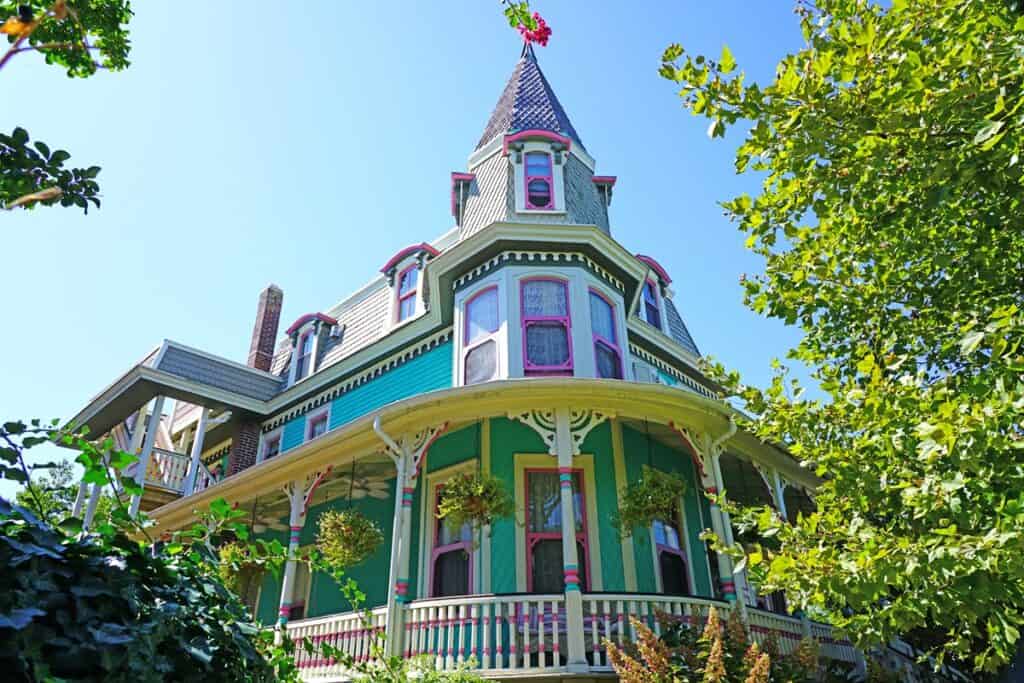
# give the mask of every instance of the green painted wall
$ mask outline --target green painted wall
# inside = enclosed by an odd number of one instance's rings
[[[705,558],[704,543],[699,538],[702,531],[701,519],[708,519],[706,508],[701,512],[702,501],[706,502],[700,492],[692,462],[688,454],[681,449],[677,450],[668,447],[653,439],[649,440],[643,432],[623,426],[624,453],[628,481],[639,480],[644,465],[649,465],[657,469],[678,474],[688,483],[684,499],[684,508],[691,550],[695,556],[690,558],[695,584],[695,593],[700,596],[712,596],[711,582]],[[642,592],[654,592],[656,588],[655,568],[649,533],[633,533],[634,550],[637,572],[638,590]]]
[[[601,558],[590,557],[591,565],[600,560],[604,591],[625,591],[625,586],[621,547],[621,541],[617,532],[608,521],[618,508],[618,494],[616,490],[614,474],[614,458],[610,423],[607,421],[594,429],[588,434],[581,447],[581,453],[592,454],[594,458],[596,498]]]

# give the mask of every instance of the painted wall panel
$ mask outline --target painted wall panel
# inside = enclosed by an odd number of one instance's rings
[[[590,432],[581,447],[581,452],[593,455],[594,461],[597,511],[598,509],[601,558],[591,558],[591,562],[600,561],[604,591],[625,591],[625,583],[622,562],[621,541],[617,532],[609,522],[618,507],[618,493],[615,487],[615,477],[608,474],[614,472],[614,462],[611,435],[611,424],[607,421]]]
[[[281,448],[282,452],[297,447],[303,443],[305,436],[306,417],[304,415],[293,419],[286,423],[282,431],[282,439]]]

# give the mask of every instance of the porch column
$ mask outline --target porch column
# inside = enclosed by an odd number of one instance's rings
[[[209,412],[209,408],[203,407],[201,411],[195,431],[195,436],[191,453],[191,458],[185,482],[184,491],[185,497],[194,493],[198,473],[201,462],[201,455],[203,450],[206,427]]]
[[[788,513],[784,498],[785,485],[778,471],[773,469],[772,474],[773,493],[776,504],[776,508],[783,520],[788,520]]]
[[[730,603],[736,603],[736,594],[733,576],[733,565],[731,559],[726,554],[716,551],[714,560],[717,564],[719,573],[720,586],[724,599]],[[701,460],[701,483],[706,493],[717,496],[720,490],[717,485],[714,470],[713,457],[705,455]],[[724,543],[728,543],[724,529],[720,507],[715,501],[709,500],[710,521],[713,533]]]
[[[283,576],[278,615],[278,638],[284,630],[288,620],[294,596],[295,575],[301,532],[304,526],[306,518],[305,492],[301,481],[291,483],[286,489],[290,501],[288,554]]]
[[[582,600],[579,572],[579,561],[576,542],[576,525],[572,486],[573,445],[570,424],[570,412],[568,408],[560,408],[555,410],[555,445],[559,471],[564,574],[568,656],[568,671],[573,672],[584,672],[590,670],[585,655],[584,628]]]
[[[394,459],[396,466],[395,500],[388,581],[388,591],[385,632],[385,656],[397,655],[401,654],[404,605],[409,581],[403,577],[403,554],[407,554],[405,528],[408,524],[407,516],[410,510],[406,503],[406,490],[408,454],[407,446],[403,440],[400,452]],[[408,493],[408,506],[411,506],[412,493]],[[406,558],[405,565],[407,572],[408,562]]]
[[[72,513],[72,517],[81,518],[85,504],[85,501],[89,486],[84,480],[79,485]]]
[[[162,413],[164,401],[164,396],[156,396],[148,426],[146,430],[141,452],[136,468],[135,481],[140,487],[144,487],[145,479],[149,460],[151,456]],[[138,514],[141,498],[141,493],[132,497],[129,513],[133,518]]]
[[[746,578],[743,572],[736,574],[730,558],[726,557],[727,562],[730,569],[730,580],[733,584],[734,595],[733,600],[739,595],[739,606],[745,617],[748,600],[751,596],[747,586]],[[722,508],[714,505],[712,513],[717,509],[724,535],[721,536],[729,547],[733,547],[735,543],[729,514]],[[718,492],[725,491],[724,482],[720,468],[720,450],[711,454],[712,472]],[[723,577],[723,586],[726,581]]]

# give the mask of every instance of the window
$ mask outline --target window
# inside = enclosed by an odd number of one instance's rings
[[[564,567],[562,547],[562,511],[559,473],[557,469],[526,469],[526,538],[527,560],[527,590],[533,593],[564,593]],[[584,501],[582,485],[582,472],[574,469],[571,476],[579,573],[582,590],[589,590],[589,564]]]
[[[308,375],[311,369],[312,363],[312,355],[314,338],[312,331],[308,331],[300,337],[297,346],[297,354],[295,368],[295,381],[302,379]]]
[[[405,269],[398,275],[397,306],[397,320],[400,322],[410,318],[414,315],[416,309],[416,305],[418,278],[419,269],[417,264],[412,264]]]
[[[437,518],[437,513],[443,488],[443,484],[436,487],[433,519],[434,527],[433,549],[431,553],[431,597],[438,597],[466,595],[470,593],[472,571],[471,566],[472,532],[469,524],[465,524],[458,531],[454,531],[442,520]]]
[[[645,319],[649,324],[661,329],[661,322],[660,307],[657,290],[657,286],[653,281],[649,280],[645,282],[643,290],[643,299]]]
[[[326,433],[328,426],[328,415],[326,411],[310,418],[307,433],[307,440],[312,440]]]
[[[617,342],[616,325],[613,305],[602,295],[591,289],[590,294],[590,306],[591,322],[597,377],[606,378],[622,379],[623,375],[620,349]]]
[[[563,281],[551,279],[530,279],[521,284],[521,300],[524,358],[524,370],[526,374],[571,375],[573,369],[567,284]]]
[[[662,581],[662,592],[667,595],[689,595],[689,584],[680,528],[677,521],[678,515],[674,513],[671,521],[656,520],[652,524],[659,570]]]
[[[464,384],[469,385],[493,379],[497,372],[497,343],[492,336],[499,328],[498,289],[492,286],[476,294],[468,300],[465,307],[464,356]]]
[[[309,563],[302,561],[295,562],[295,571],[293,589],[293,600],[289,608],[289,612],[288,617],[289,621],[304,619],[307,614],[307,599],[309,594],[310,582],[310,578]]]
[[[263,446],[262,459],[265,460],[272,458],[280,454],[281,446],[281,438],[280,433],[265,439]]]
[[[550,154],[542,152],[527,152],[525,159],[526,208],[531,209],[554,209],[553,196],[552,163]]]

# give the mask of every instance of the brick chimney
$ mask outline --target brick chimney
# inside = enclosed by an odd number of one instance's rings
[[[247,364],[251,367],[266,371],[270,370],[275,348],[283,302],[283,290],[271,283],[259,296],[257,313],[252,334],[251,343]]]

